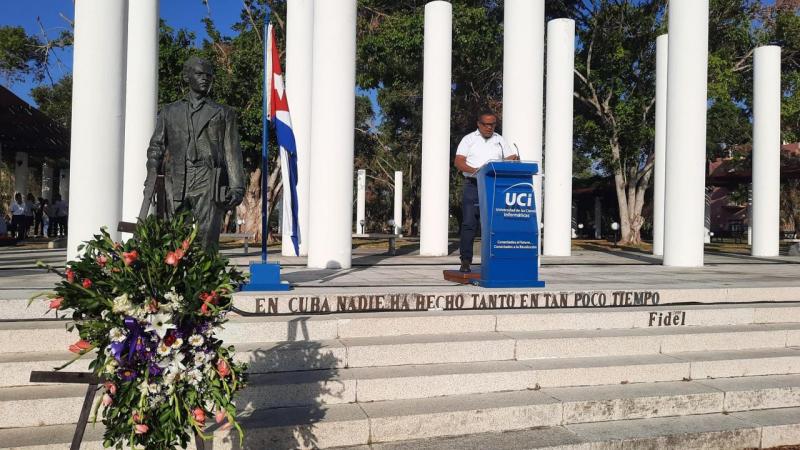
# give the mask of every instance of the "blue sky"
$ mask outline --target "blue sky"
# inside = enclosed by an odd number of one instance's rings
[[[74,7],[73,0],[0,0],[0,26],[22,26],[30,34],[42,35],[42,30],[51,38],[57,37],[61,31],[70,27],[69,23],[61,17],[62,15],[70,20],[74,19]],[[242,0],[208,0],[209,8],[205,6],[201,0],[160,0],[160,15],[172,28],[185,28],[195,31],[200,42],[206,35],[201,21],[209,12],[220,30],[224,33],[228,32],[232,24],[238,21],[242,6]],[[51,74],[56,80],[71,72],[72,56],[71,51],[57,52],[51,64]],[[9,85],[6,80],[0,80],[0,84],[6,86],[25,101],[32,103],[29,92],[37,83],[30,79],[23,82],[19,82]]]

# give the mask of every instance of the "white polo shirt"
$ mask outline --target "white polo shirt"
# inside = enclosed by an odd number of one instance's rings
[[[465,136],[461,141],[457,149],[456,155],[466,156],[466,162],[470,167],[479,168],[486,164],[487,162],[495,160],[501,160],[511,155],[518,155],[516,148],[510,146],[501,135],[494,133],[489,139],[485,139],[478,130]],[[472,173],[463,172],[464,176],[469,177],[475,177]]]

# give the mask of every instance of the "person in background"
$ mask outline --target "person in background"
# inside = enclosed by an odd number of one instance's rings
[[[15,199],[11,204],[12,221],[11,224],[17,240],[22,240],[26,238],[26,229],[25,224],[26,220],[25,211],[25,207],[23,202],[21,193],[15,193]]]
[[[43,234],[43,213],[42,208],[44,200],[42,197],[39,197],[37,202],[34,204],[33,229],[33,237],[41,237]]]
[[[67,232],[67,221],[68,211],[66,202],[61,198],[60,194],[55,194],[53,204],[51,208],[53,214],[51,217],[51,225],[53,228],[53,235],[56,237],[60,236],[65,236]]]
[[[51,213],[49,203],[47,199],[40,199],[39,213],[42,226],[41,232],[43,237],[50,237],[50,215]]]
[[[34,218],[36,206],[35,198],[32,193],[28,193],[25,200],[24,205],[25,224],[26,232],[26,236],[30,232],[32,227],[34,223]]]

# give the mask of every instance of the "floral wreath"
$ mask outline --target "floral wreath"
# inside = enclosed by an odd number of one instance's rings
[[[222,328],[236,286],[244,280],[241,273],[228,266],[228,261],[214,252],[206,252],[195,240],[197,229],[188,215],[182,214],[168,220],[151,217],[139,222],[132,238],[123,243],[113,241],[105,228],[78,249],[81,254],[78,260],[68,262],[64,273],[47,267],[64,278],[51,293],[39,295],[48,299],[50,310],[72,314],[67,330],[77,329],[81,339],[68,348],[78,356],[55,370],[60,370],[88,353],[94,356],[89,368],[103,380],[103,394],[94,407],[94,419],[102,406],[102,422],[105,427],[104,446],[122,448],[124,443],[132,447],[161,448],[185,447],[191,438],[192,429],[206,440],[212,438],[203,433],[207,417],[213,416],[220,429],[237,428],[242,443],[243,431],[236,418],[235,394],[245,386],[246,364],[234,362],[234,347],[225,345],[215,336]]]

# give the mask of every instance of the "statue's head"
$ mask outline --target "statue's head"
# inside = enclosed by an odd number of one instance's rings
[[[210,62],[202,58],[196,56],[192,56],[184,63],[183,72],[183,77],[184,81],[192,91],[203,96],[209,95],[213,82],[213,67]]]

